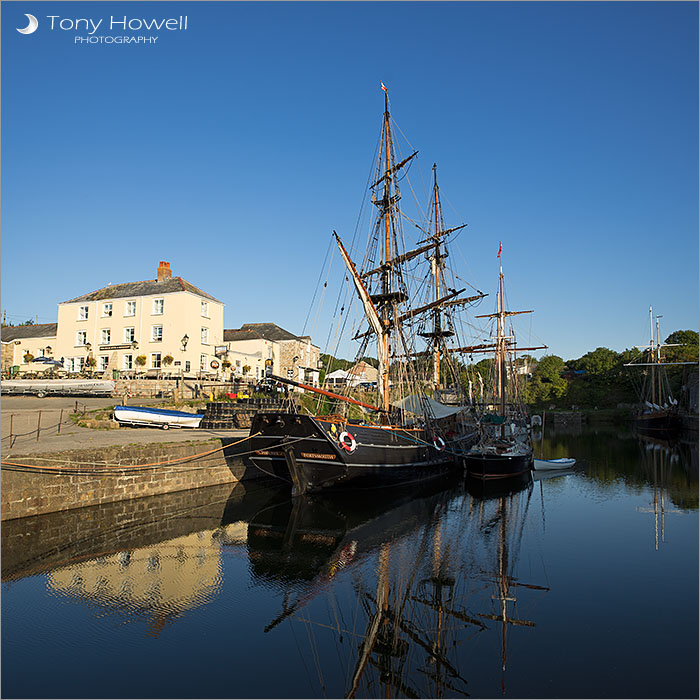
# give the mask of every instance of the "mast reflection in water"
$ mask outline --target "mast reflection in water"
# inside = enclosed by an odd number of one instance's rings
[[[455,479],[406,488],[292,498],[287,491],[260,482],[201,490],[3,523],[2,532],[3,696],[29,697],[697,697],[697,445],[647,443],[629,434],[579,431],[569,435],[552,432],[534,447],[546,457],[576,456],[575,472],[501,486],[498,492]]]

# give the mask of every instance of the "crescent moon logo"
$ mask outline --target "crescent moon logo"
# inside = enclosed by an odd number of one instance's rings
[[[28,27],[22,28],[17,28],[17,31],[22,34],[30,34],[36,31],[38,27],[38,20],[31,14],[25,14],[29,21]]]

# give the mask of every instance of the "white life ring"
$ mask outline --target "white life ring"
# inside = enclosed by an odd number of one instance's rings
[[[443,451],[445,448],[445,442],[442,437],[438,436],[434,436],[433,439],[433,444],[435,448],[439,451]]]
[[[346,431],[345,431],[340,434],[338,439],[340,446],[344,449],[349,453],[353,453],[356,449],[357,445],[356,441],[353,435]]]

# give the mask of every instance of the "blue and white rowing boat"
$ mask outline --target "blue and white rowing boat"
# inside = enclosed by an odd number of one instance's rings
[[[198,428],[203,417],[202,413],[191,413],[180,411],[155,408],[123,406],[114,406],[114,419],[122,425],[157,427],[166,430],[171,427],[184,428]]]

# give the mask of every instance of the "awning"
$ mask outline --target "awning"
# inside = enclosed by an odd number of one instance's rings
[[[393,402],[392,405],[402,410],[418,415],[424,415],[430,412],[437,419],[445,418],[456,414],[466,409],[466,406],[448,406],[437,401],[425,395],[410,395],[399,401]]]

